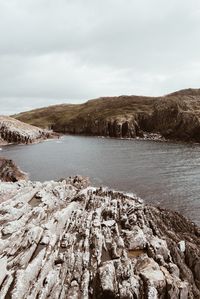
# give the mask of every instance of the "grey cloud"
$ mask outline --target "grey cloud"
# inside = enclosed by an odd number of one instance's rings
[[[190,87],[199,87],[200,69],[200,0],[125,0],[83,0],[0,0],[0,113],[8,114],[50,104],[66,102],[81,102],[91,98],[107,95],[134,94],[159,95],[179,89]]]

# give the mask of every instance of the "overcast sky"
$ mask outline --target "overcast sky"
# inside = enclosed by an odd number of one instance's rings
[[[83,102],[89,99],[102,96],[127,94],[158,95],[189,87],[200,88],[200,0],[194,0],[38,0],[0,0],[0,114],[8,114],[57,103],[72,103]]]

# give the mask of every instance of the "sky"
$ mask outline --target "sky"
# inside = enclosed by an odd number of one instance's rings
[[[132,95],[139,95],[160,96],[183,88],[200,88],[200,0],[194,0],[36,0],[0,0],[0,114],[11,114],[39,107],[62,103],[80,103],[90,99],[103,96]]]

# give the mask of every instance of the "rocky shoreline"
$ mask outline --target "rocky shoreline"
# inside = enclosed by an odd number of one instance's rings
[[[1,181],[10,182],[15,182],[21,180],[27,180],[28,178],[27,174],[20,170],[18,166],[11,160],[3,157],[0,157],[0,179]]]
[[[73,299],[106,298],[140,299],[172,298],[176,299],[200,298],[200,228],[179,214],[175,212],[147,205],[139,198],[102,188],[95,188],[90,186],[88,180],[80,177],[72,177],[58,182],[52,181],[42,183],[38,182],[22,181],[11,183],[0,182],[0,197],[4,202],[0,204],[0,263],[1,267],[0,276],[0,298],[10,298],[14,299],[25,298],[64,298]]]
[[[38,142],[46,139],[55,137],[56,135],[58,136],[59,135],[48,130],[46,130],[30,125],[24,123],[7,116],[0,116],[0,146],[4,145],[16,143],[19,144],[29,144]]]
[[[109,138],[124,140],[141,140],[158,141],[162,141],[160,142],[165,141],[165,142],[167,141],[171,141],[161,136],[160,134],[156,133],[152,133],[144,132],[143,137],[141,137],[137,136],[133,138],[129,137],[117,137],[101,136],[97,136],[95,137],[102,138],[106,138],[110,139]],[[92,136],[90,135],[84,135],[87,136]],[[80,136],[82,136],[81,134]]]

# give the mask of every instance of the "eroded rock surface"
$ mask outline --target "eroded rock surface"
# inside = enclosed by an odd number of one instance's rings
[[[26,144],[35,142],[52,137],[53,137],[53,135],[50,131],[44,130],[28,124],[26,124],[22,122],[7,116],[0,116],[0,145],[4,145],[10,143],[22,143]]]
[[[11,298],[15,299],[26,298],[66,298],[70,299],[87,298],[152,298],[200,298],[200,231],[196,226],[175,212],[160,209],[146,205],[138,198],[100,188],[86,187],[82,184],[75,185],[72,178],[58,182],[33,183],[24,181],[13,183],[0,183],[0,197],[6,197],[7,201],[0,204],[0,298]]]

